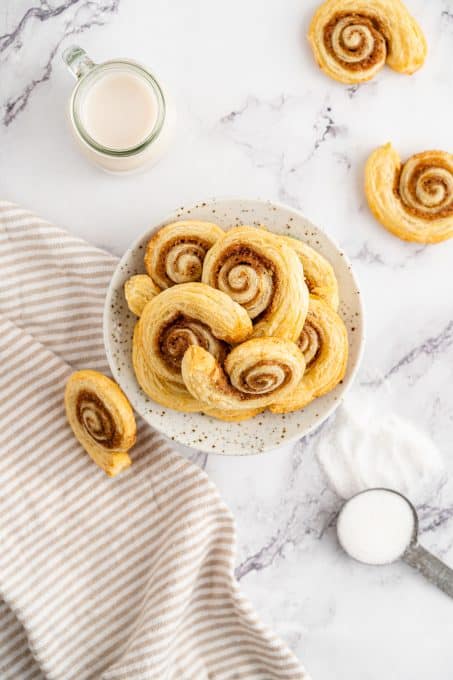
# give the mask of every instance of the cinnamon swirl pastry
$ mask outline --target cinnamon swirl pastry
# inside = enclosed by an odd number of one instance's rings
[[[140,275],[134,275],[127,280],[124,286],[125,297],[130,311],[137,316],[141,315],[145,306],[148,301],[160,293],[160,289],[147,274],[142,274]]]
[[[206,253],[216,241],[224,235],[223,230],[215,224],[207,222],[191,220],[186,220],[169,224],[160,229],[148,242],[145,255],[145,267],[147,272],[152,279],[162,290],[177,284],[200,281],[201,277],[203,264]]]
[[[194,399],[181,382],[164,378],[154,370],[148,359],[149,358],[142,345],[140,340],[142,332],[141,325],[141,320],[139,320],[136,325],[133,338],[132,357],[134,372],[138,382],[144,392],[156,402],[166,407],[185,412],[197,412],[202,410],[202,406],[198,400]]]
[[[127,399],[117,384],[102,374],[92,370],[81,370],[72,374],[67,382],[65,393],[65,407],[68,420],[76,438],[97,465],[110,476],[114,476],[132,463],[127,451],[134,445],[136,438],[136,425],[133,411]]]
[[[133,341],[133,364],[137,379],[143,390],[158,403],[177,410],[190,411],[200,411],[204,408],[186,392],[181,374],[181,364],[185,351],[192,345],[200,346],[222,363],[229,349],[229,345],[241,342],[252,333],[252,324],[245,310],[224,293],[201,283],[186,283],[163,291],[146,305],[135,329]]]
[[[404,74],[413,74],[424,62],[427,50],[426,41],[422,31],[415,19],[411,16],[401,0],[327,0],[317,10],[312,20],[308,36],[316,60],[323,71],[340,82],[352,84],[370,80],[387,63],[390,68]]]
[[[295,343],[281,339],[267,337],[248,340],[237,346],[228,354],[223,367],[215,357],[200,346],[193,345],[185,352],[181,367],[184,382],[190,393],[201,402],[213,406],[223,412],[257,409],[264,408],[278,399],[290,395],[302,378],[305,366],[304,356]]]
[[[453,154],[441,151],[428,151],[416,154],[403,164],[398,154],[391,144],[387,144],[373,151],[367,162],[365,173],[365,193],[371,210],[378,221],[391,232],[401,239],[423,243],[434,243],[453,237]]]
[[[304,328],[298,340],[299,349],[303,352],[306,365],[305,373],[297,386],[291,393],[280,398],[270,405],[270,410],[274,413],[284,413],[300,409],[309,404],[312,400],[329,392],[343,379],[346,370],[348,355],[348,340],[346,328],[342,320],[329,304],[322,300],[314,297],[310,297],[309,309]]]
[[[278,237],[264,230],[249,226],[241,226],[230,229],[207,253],[203,267],[202,282],[222,291],[243,307],[254,322],[253,337],[271,336],[296,341],[303,327],[308,307],[308,290],[304,280],[303,268],[294,250],[290,248]]]
[[[295,250],[303,266],[304,276],[310,295],[314,295],[326,301],[334,310],[338,310],[339,300],[338,285],[332,265],[322,255],[302,241],[291,237],[281,236],[280,238],[289,246]]]

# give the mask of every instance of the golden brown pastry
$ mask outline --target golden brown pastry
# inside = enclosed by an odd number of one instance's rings
[[[249,226],[231,228],[208,252],[204,261],[202,279],[203,283],[223,291],[243,307],[254,322],[253,337],[271,336],[296,341],[303,327],[308,307],[308,290],[304,280],[303,268],[294,250],[290,248],[278,237],[264,230]]]
[[[304,276],[306,284],[310,294],[318,297],[326,301],[334,310],[338,310],[339,300],[338,285],[332,265],[322,255],[302,241],[297,238],[282,236],[280,238],[289,246],[295,250],[303,266]]]
[[[131,277],[125,282],[124,289],[126,301],[131,312],[140,317],[147,302],[161,292],[161,290],[147,274],[139,274]]]
[[[200,404],[186,391],[181,374],[181,363],[184,353],[191,344],[199,345],[223,362],[231,344],[240,343],[252,333],[252,324],[245,310],[224,293],[201,283],[187,283],[167,289],[147,303],[136,326],[133,341],[133,364],[137,379],[143,390],[158,403],[177,410],[190,411],[198,411],[203,410]]]
[[[391,144],[387,144],[373,151],[367,162],[365,173],[365,191],[369,206],[378,221],[392,233],[404,240],[425,243],[434,243],[453,237],[453,154],[441,151],[428,151],[416,154],[403,164],[398,154]]]
[[[219,420],[227,422],[238,422],[251,419],[265,410],[264,408],[250,409],[241,409],[225,410],[213,408],[210,408],[205,405],[203,408],[203,413],[210,416],[214,417]]]
[[[163,406],[185,412],[203,412],[207,415],[229,422],[246,420],[259,414],[264,409],[236,410],[222,411],[203,404],[193,397],[187,390],[184,384],[162,378],[157,374],[150,370],[141,346],[135,341],[133,347],[133,367],[139,383],[147,394]],[[140,333],[137,323],[135,333]]]
[[[133,340],[132,357],[134,372],[138,382],[144,392],[156,402],[166,407],[185,412],[197,412],[202,410],[202,406],[197,400],[193,398],[181,382],[162,377],[151,366],[146,353],[141,342],[141,321],[139,320],[136,325],[134,332]]]
[[[68,421],[77,439],[96,464],[110,476],[114,476],[131,464],[128,450],[134,445],[136,438],[136,423],[131,405],[117,384],[104,375],[92,370],[83,370],[73,373],[67,381],[65,393],[65,405]]]
[[[422,31],[415,19],[411,16],[401,0],[327,0],[317,10],[312,20],[308,36],[316,61],[324,72],[339,82],[353,84],[370,80],[387,63],[389,67],[398,72],[412,75],[424,62],[427,50],[426,41]]]
[[[165,289],[176,284],[199,281],[201,278],[203,263],[206,253],[213,244],[225,234],[218,225],[208,222],[189,220],[185,220],[166,225],[157,232],[148,242],[145,255],[145,267],[148,274],[161,289]]]
[[[324,301],[310,296],[309,310],[303,331],[298,341],[298,345],[304,356],[306,364],[306,370],[299,384],[290,394],[278,399],[269,408],[274,413],[285,413],[303,408],[314,399],[325,394],[330,391],[343,379],[346,370],[348,355],[348,340],[346,328],[342,320],[336,312]]]
[[[303,375],[305,367],[304,356],[295,343],[277,338],[266,337],[249,340],[235,347],[226,357],[223,367],[215,357],[200,346],[193,345],[188,348],[183,357],[181,368],[185,385],[193,396],[200,401],[224,412],[264,408],[276,400],[289,395],[298,385]]]

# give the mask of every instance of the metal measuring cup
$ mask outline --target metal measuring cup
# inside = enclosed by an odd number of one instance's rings
[[[391,489],[383,488],[372,488],[361,492],[350,499],[344,504],[337,518],[337,528],[341,523],[341,517],[345,509],[357,496],[370,493],[377,491],[383,491],[398,495],[408,504],[413,516],[413,530],[407,544],[400,555],[389,563],[401,559],[421,573],[425,578],[444,592],[451,597],[453,597],[453,569],[451,568],[421,545],[418,543],[419,525],[419,521],[417,511],[409,499],[402,494]],[[347,554],[358,561],[362,561],[350,554],[342,542],[337,529],[338,540],[341,546]]]

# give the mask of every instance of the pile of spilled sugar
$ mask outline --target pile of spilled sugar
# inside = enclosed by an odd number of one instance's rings
[[[333,490],[342,498],[347,499],[368,488],[383,487],[395,490],[405,495],[415,504],[426,502],[441,483],[444,472],[444,465],[439,451],[431,438],[410,422],[391,412],[384,412],[369,400],[368,406],[364,399],[350,399],[338,409],[334,420],[326,429],[321,431],[314,444],[316,456]]]

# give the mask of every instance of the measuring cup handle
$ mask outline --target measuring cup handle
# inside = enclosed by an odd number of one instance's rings
[[[83,49],[74,45],[65,49],[62,55],[63,60],[73,75],[78,79],[79,79],[88,73],[96,65],[94,63]]]
[[[417,544],[410,547],[403,556],[403,560],[421,573],[432,583],[453,599],[453,569],[449,567],[442,561],[420,545]]]

